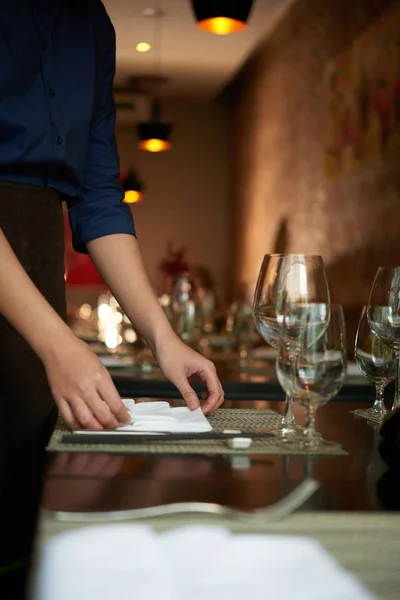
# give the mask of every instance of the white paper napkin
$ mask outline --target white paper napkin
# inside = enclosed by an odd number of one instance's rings
[[[132,399],[124,399],[123,401],[130,414],[132,420],[130,424],[119,427],[114,433],[126,432],[137,433],[143,432],[176,433],[197,433],[208,432],[213,429],[200,408],[192,412],[188,407],[171,407],[168,402],[158,401],[137,403]],[[114,432],[106,431],[94,432],[80,431],[78,433],[97,433],[100,435],[105,433],[108,435]]]
[[[41,554],[34,594],[34,600],[137,600],[188,600],[263,600],[267,598],[285,600],[373,600],[374,596],[346,571],[316,542],[308,538],[268,535],[232,535],[224,528],[209,526],[196,526],[181,528],[159,534],[144,526],[119,524],[90,527],[59,535],[48,542]]]

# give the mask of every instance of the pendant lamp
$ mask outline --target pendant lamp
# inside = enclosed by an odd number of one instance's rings
[[[150,119],[148,121],[138,124],[137,129],[139,139],[138,148],[151,152],[161,152],[171,149],[170,137],[172,128],[170,124],[166,123],[161,120],[161,106],[160,101],[153,96]],[[154,76],[162,77],[161,61],[162,51],[162,19],[165,14],[162,8],[162,0],[158,0],[157,8],[152,11],[150,16],[153,18],[154,26],[154,38],[153,42],[154,50]]]
[[[151,152],[160,152],[168,150],[171,148],[170,138],[172,127],[170,124],[161,121],[161,106],[158,100],[153,100],[150,120],[139,124],[138,126],[139,148]]]
[[[142,200],[143,188],[142,184],[133,171],[134,170],[130,170],[126,179],[121,182],[123,188],[125,192],[124,201],[125,203],[130,204],[136,203]]]
[[[244,29],[252,7],[253,0],[192,0],[192,4],[198,27],[203,30],[219,35],[227,35]]]

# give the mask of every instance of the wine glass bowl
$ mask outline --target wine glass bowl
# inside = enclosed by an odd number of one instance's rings
[[[396,314],[391,306],[370,306],[368,309],[368,319],[371,330],[383,343],[399,352],[400,350],[400,315]]]
[[[303,330],[302,336],[299,338],[294,361],[289,347],[284,343],[279,346],[277,358],[277,370],[279,382],[285,391],[292,396],[293,401],[303,406],[306,411],[306,420],[301,445],[306,448],[316,448],[322,445],[332,445],[332,443],[324,441],[315,430],[315,414],[318,408],[336,396],[343,385],[346,376],[347,362],[345,325],[343,309],[340,305],[332,305],[329,309],[330,319],[322,334],[316,337],[313,328]]]
[[[321,303],[295,303],[285,306],[282,313],[277,315],[277,320],[281,333],[280,337],[286,342],[289,348],[292,347],[295,351],[297,342],[301,341],[306,331],[309,344],[323,336],[328,326],[330,317],[330,308],[329,304]]]
[[[381,337],[378,337],[371,327],[368,317],[368,307],[364,306],[362,310],[357,331],[355,345],[355,360],[358,367],[361,372],[376,389],[376,398],[373,406],[368,409],[359,409],[355,411],[355,414],[375,420],[381,420],[386,414],[386,409],[384,404],[383,395],[384,388],[396,378],[396,358],[393,349],[388,346],[383,342]],[[380,322],[380,310],[375,311],[376,306],[371,309],[371,315],[374,320]],[[383,307],[376,307],[379,309]]]
[[[385,344],[394,350],[396,356],[397,366],[396,389],[392,409],[400,407],[400,385],[399,381],[400,375],[400,266],[393,267],[379,267],[375,276],[370,295],[367,314],[369,325],[373,333]]]
[[[260,305],[262,306],[256,306],[253,310],[253,316],[256,328],[258,332],[265,341],[275,349],[278,347],[279,339],[279,324],[277,320],[276,308],[273,306]]]

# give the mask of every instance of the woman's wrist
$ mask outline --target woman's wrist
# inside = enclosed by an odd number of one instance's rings
[[[160,353],[167,347],[174,343],[179,342],[179,338],[173,330],[169,323],[165,327],[161,328],[152,335],[146,340],[154,356],[157,360]]]
[[[50,322],[40,326],[40,332],[33,334],[31,345],[41,360],[45,365],[64,352],[72,351],[74,346],[79,342],[75,335],[71,330],[58,315],[52,315],[54,319]]]

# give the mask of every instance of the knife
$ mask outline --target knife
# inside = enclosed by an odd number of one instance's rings
[[[112,433],[108,432],[92,433],[73,433],[62,436],[61,442],[67,444],[109,444],[128,445],[146,443],[192,441],[227,440],[237,438],[266,439],[276,437],[271,433],[257,433],[251,432],[229,433],[211,433],[149,434],[140,434],[128,432],[123,433],[121,432]]]

